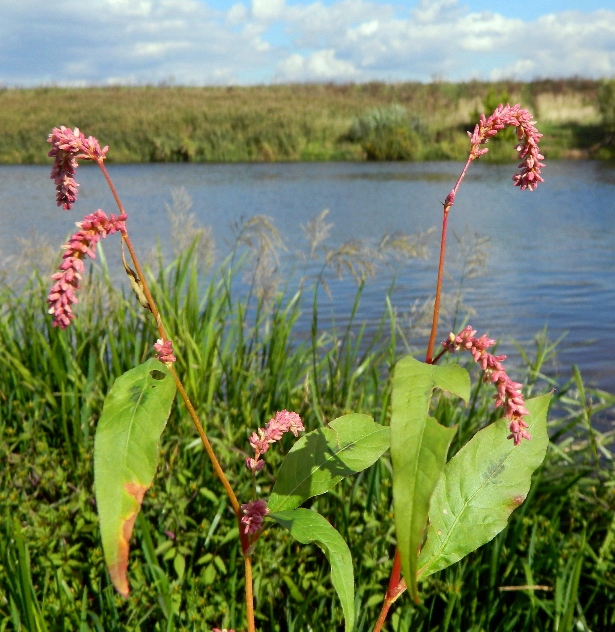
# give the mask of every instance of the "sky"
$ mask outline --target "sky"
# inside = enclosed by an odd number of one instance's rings
[[[451,81],[585,77],[590,78],[615,78],[615,0],[518,0],[514,1],[457,0],[171,0],[0,0],[0,87],[62,85],[66,86],[167,84],[184,85],[242,85],[299,82]]]

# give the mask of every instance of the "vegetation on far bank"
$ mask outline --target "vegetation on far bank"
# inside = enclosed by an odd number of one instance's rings
[[[541,146],[547,158],[615,158],[615,82],[574,79],[489,83],[420,83],[314,84],[237,87],[194,87],[148,86],[140,87],[0,89],[0,164],[46,164],[48,148],[44,140],[55,125],[76,126],[113,147],[108,160],[123,163],[150,162],[204,162],[330,160],[464,160],[467,154],[467,130],[472,128],[480,112],[490,113],[499,102],[518,102],[532,111],[544,136]],[[514,144],[495,138],[487,160],[515,159]]]

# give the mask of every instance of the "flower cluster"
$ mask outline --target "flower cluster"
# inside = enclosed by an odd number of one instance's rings
[[[232,629],[228,630],[226,628],[222,629],[217,628],[213,628],[212,632],[234,632],[236,631]]]
[[[260,471],[264,466],[264,461],[259,457],[269,449],[270,445],[280,440],[285,433],[291,431],[296,438],[299,431],[305,430],[300,417],[297,413],[283,410],[279,412],[267,423],[265,428],[259,428],[257,432],[253,433],[249,440],[250,444],[255,452],[255,457],[246,459],[246,466],[254,472]]]
[[[176,361],[176,358],[173,354],[173,350],[172,341],[170,340],[163,341],[163,339],[158,339],[154,346],[156,353],[157,359],[164,363],[172,363]]]
[[[244,515],[241,519],[241,521],[245,526],[244,534],[251,534],[259,530],[265,517],[270,512],[265,501],[261,499],[254,501],[252,500],[240,506]]]
[[[485,350],[495,344],[495,340],[490,339],[483,335],[479,338],[475,337],[476,331],[468,326],[457,335],[451,333],[447,341],[442,343],[443,347],[450,353],[462,350],[470,351],[476,363],[478,363],[485,372],[483,380],[494,384],[497,390],[496,401],[496,407],[503,406],[505,410],[505,416],[509,421],[509,429],[511,433],[508,438],[514,438],[514,445],[519,445],[523,439],[532,439],[527,430],[528,426],[522,417],[530,413],[525,407],[524,399],[521,393],[522,384],[514,382],[510,379],[501,363],[506,357],[505,355],[495,356]]]
[[[488,148],[480,146],[496,135],[500,130],[510,126],[516,127],[517,136],[520,143],[516,148],[522,161],[518,166],[522,170],[513,176],[514,184],[522,189],[534,190],[539,183],[544,181],[540,175],[540,171],[544,164],[540,161],[545,158],[539,151],[538,142],[542,135],[538,131],[529,111],[517,104],[513,106],[500,104],[488,119],[481,113],[480,122],[475,127],[473,133],[468,132],[472,146],[470,154],[471,159],[475,159],[488,152]]]
[[[79,289],[79,281],[84,270],[84,259],[86,255],[94,259],[96,245],[100,239],[118,231],[125,232],[126,214],[118,217],[112,214],[109,219],[101,209],[85,217],[83,221],[75,224],[81,229],[71,237],[68,243],[63,246],[65,250],[59,269],[52,277],[55,282],[48,296],[49,311],[54,317],[53,325],[65,329],[75,317],[72,311],[72,304],[78,302],[74,292]]]
[[[51,177],[56,185],[56,197],[57,205],[69,210],[77,199],[77,184],[75,178],[78,159],[99,160],[104,160],[108,150],[108,146],[101,149],[97,140],[93,136],[86,137],[76,128],[72,130],[62,126],[53,129],[47,141],[53,145],[47,156],[55,158],[51,173]]]

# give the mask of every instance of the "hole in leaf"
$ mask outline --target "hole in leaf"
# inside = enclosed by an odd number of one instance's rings
[[[149,373],[152,378],[152,379],[160,381],[165,379],[166,378],[166,374],[161,371],[155,369],[150,371],[149,372]]]

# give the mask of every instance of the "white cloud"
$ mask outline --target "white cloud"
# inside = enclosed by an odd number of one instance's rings
[[[465,7],[460,7],[457,0],[420,0],[419,4],[416,9],[412,12],[415,19],[421,23],[435,23],[442,24],[456,20],[466,12]]]
[[[233,26],[242,24],[248,19],[249,12],[246,6],[240,3],[236,3],[229,10],[226,15],[226,21],[228,24]]]
[[[296,82],[305,80],[310,81],[353,80],[360,74],[351,63],[336,58],[334,49],[328,49],[315,52],[306,57],[298,54],[293,54],[278,64],[276,78],[280,81]]]
[[[82,0],[59,0],[56,4],[44,0],[25,0],[21,3],[13,2],[7,20],[0,20],[0,83],[11,85],[29,85],[43,83],[56,83],[70,85],[86,83],[107,84],[111,78],[118,83],[156,83],[172,77],[179,83],[236,83],[242,81],[242,73],[254,72],[275,63],[269,43],[261,38],[262,28],[252,28],[247,20],[238,29],[226,23],[224,14],[212,10],[197,0],[93,0],[85,4]],[[240,12],[235,8],[235,17]]]
[[[378,20],[369,20],[371,21],[364,22],[360,24],[354,29],[349,29],[348,34],[349,39],[355,39],[357,40],[363,37],[374,35],[378,30],[379,25]]]
[[[107,0],[109,10],[125,16],[144,17],[151,15],[153,6],[151,0],[140,0],[136,1],[130,0]]]
[[[169,42],[135,42],[133,49],[133,54],[139,57],[150,58],[161,57],[172,54],[179,50],[189,48],[189,44],[186,42],[181,42],[171,41]]]
[[[0,0],[0,84],[27,85],[50,82],[69,85],[116,82],[153,83],[173,77],[177,83],[237,83],[270,81],[429,80],[434,74],[454,80],[473,78],[520,78],[580,75],[594,77],[615,76],[615,11],[604,10],[592,12],[572,11],[547,14],[533,21],[524,20],[522,10],[514,19],[494,12],[473,12],[459,0],[420,0],[415,9],[402,11],[399,6],[366,0],[334,0],[326,5],[320,0],[294,0],[291,5],[282,0],[244,0],[230,5],[226,11],[215,10],[204,0],[87,0]]]
[[[299,8],[289,17],[290,27],[300,45],[323,50],[334,50],[337,59],[345,61],[359,71],[361,79],[396,79],[427,80],[434,74],[452,79],[487,78],[493,76],[529,79],[536,77],[581,75],[595,77],[615,74],[615,11],[597,11],[592,13],[572,12],[546,15],[533,22],[524,21],[521,17],[510,18],[494,12],[472,13],[457,0],[422,0],[408,16],[398,16],[391,9],[359,0],[340,0],[327,8],[318,2]]]
[[[284,12],[285,4],[285,0],[252,0],[252,15],[257,21],[270,22],[280,18]]]
[[[499,68],[493,69],[489,74],[489,80],[496,81],[513,78],[529,76],[536,76],[541,74],[537,72],[537,62],[534,60],[525,58],[517,60],[512,63]]]

